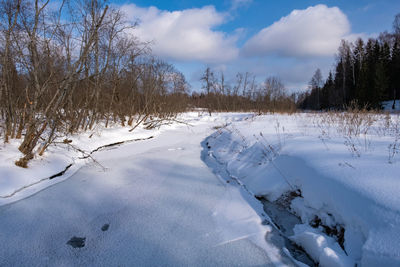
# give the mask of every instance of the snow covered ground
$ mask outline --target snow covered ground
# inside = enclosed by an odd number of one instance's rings
[[[241,193],[241,188],[229,185],[217,177],[202,160],[202,141],[216,130],[211,126],[243,119],[250,114],[223,114],[211,117],[199,117],[194,113],[185,115],[185,120],[193,126],[178,124],[165,127],[152,139],[124,144],[116,148],[102,150],[92,155],[98,163],[89,162],[67,179],[21,200],[0,207],[0,266],[152,266],[205,266],[266,265],[270,264],[294,266],[293,261],[284,253],[279,242],[265,242],[266,233],[273,235],[274,230],[270,225],[262,224],[262,219]],[[37,162],[45,168],[51,163]]]
[[[93,130],[68,136],[61,136],[48,148],[43,156],[36,155],[34,159],[29,162],[29,168],[26,169],[15,166],[14,162],[24,155],[18,151],[18,146],[22,141],[13,139],[9,144],[0,143],[0,206],[9,203],[22,199],[51,185],[66,179],[72,175],[80,168],[86,164],[93,163],[93,159],[90,153],[95,150],[103,146],[119,142],[135,142],[135,140],[145,139],[154,137],[166,130],[170,130],[180,126],[178,123],[171,123],[160,128],[148,130],[141,125],[133,131],[130,131],[131,127],[123,127],[119,124],[115,124],[110,127],[106,128],[102,125],[97,125]],[[47,179],[50,177],[65,170],[71,163],[72,165],[64,174],[56,179]],[[189,121],[192,119],[196,119],[197,113],[189,113],[184,116]],[[68,143],[62,142],[66,139],[70,141]]]
[[[394,115],[366,115],[361,114],[350,116],[343,114],[313,114],[309,114],[260,116],[227,125],[207,139],[211,154],[224,165],[231,176],[238,180],[254,195],[263,196],[270,202],[276,201],[289,192],[300,192],[301,196],[290,199],[287,209],[301,218],[302,223],[295,226],[290,239],[303,247],[314,260],[324,266],[352,266],[356,263],[362,266],[400,266],[400,198],[398,193],[400,186],[400,161],[398,157],[399,117]],[[353,127],[342,120],[353,121]],[[355,123],[359,125],[358,130],[354,128]]]
[[[14,167],[13,162],[20,157],[16,143],[0,146],[0,266],[53,265],[94,265],[98,266],[121,265],[279,265],[302,265],[293,258],[294,242],[302,247],[313,261],[323,266],[395,266],[400,265],[400,200],[398,196],[400,165],[400,121],[398,115],[356,115],[313,113],[286,115],[272,114],[260,116],[249,114],[231,113],[207,115],[194,112],[184,114],[177,119],[188,124],[175,123],[151,130],[139,128],[132,132],[123,127],[99,128],[95,131],[66,137],[72,141],[71,145],[62,144],[63,137],[42,156],[35,158],[27,169]],[[100,149],[88,158],[82,159],[98,147],[126,140],[132,140],[119,146]],[[287,210],[273,214],[266,202]],[[64,175],[51,180],[47,178],[63,170],[73,163]],[[84,243],[85,247],[77,248],[70,246]],[[254,197],[264,198],[263,204]]]

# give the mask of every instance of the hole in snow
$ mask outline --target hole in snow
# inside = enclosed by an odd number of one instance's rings
[[[104,224],[101,228],[101,229],[103,232],[108,230],[109,228],[109,224]]]
[[[77,237],[75,236],[71,238],[67,243],[69,245],[73,247],[74,248],[81,248],[85,246],[85,243],[86,237]]]

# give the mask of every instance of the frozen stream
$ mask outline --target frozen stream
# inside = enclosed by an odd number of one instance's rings
[[[90,265],[94,266],[193,265],[211,266],[218,265],[232,266],[237,265],[293,265],[276,244],[266,242],[265,235],[272,228],[261,224],[262,220],[253,209],[236,187],[226,183],[216,176],[200,158],[202,150],[201,142],[214,131],[210,122],[200,121],[192,127],[183,126],[164,132],[154,139],[124,145],[114,149],[102,151],[96,154],[96,159],[104,168],[94,164],[82,168],[70,178],[20,201],[0,207],[0,266],[55,266]]]

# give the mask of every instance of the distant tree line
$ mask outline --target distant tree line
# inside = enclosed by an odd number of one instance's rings
[[[296,111],[296,95],[287,93],[284,85],[278,77],[272,76],[267,78],[262,82],[258,82],[255,75],[248,72],[242,73],[237,73],[235,79],[230,83],[226,81],[223,71],[216,72],[207,66],[201,78],[203,90],[201,93],[194,92],[190,98],[192,106],[207,109],[209,113],[213,112],[230,111],[254,111],[260,113],[267,112]]]
[[[112,121],[127,125],[132,128],[151,117],[157,117],[160,121],[186,109],[188,98],[186,93],[188,86],[183,75],[174,69],[171,65],[152,56],[148,44],[140,42],[129,33],[136,25],[126,22],[120,10],[111,7],[101,0],[67,0],[57,1],[58,5],[50,5],[50,0],[0,0],[0,135],[6,143],[11,139],[21,139],[19,149],[24,155],[16,164],[23,167],[37,154],[42,154],[57,136],[93,128],[98,122],[104,122],[106,126]]]
[[[309,84],[310,91],[305,93],[301,97],[300,108],[317,110],[328,109],[342,109],[351,104],[354,104],[371,109],[380,109],[382,101],[392,100],[394,105],[395,99],[400,99],[400,14],[397,14],[393,23],[393,33],[382,32],[377,39],[371,38],[365,42],[360,38],[353,43],[343,40],[338,50],[336,64],[334,73],[330,72],[328,77],[324,83],[319,68],[314,74]]]

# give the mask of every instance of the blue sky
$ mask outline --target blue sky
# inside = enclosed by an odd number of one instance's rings
[[[354,40],[358,37],[367,38],[386,30],[391,31],[394,16],[400,12],[400,0],[373,1],[363,0],[317,1],[295,0],[230,0],[212,1],[202,0],[194,1],[184,0],[124,1],[116,0],[112,2],[124,10],[129,20],[138,20],[141,24],[132,32],[142,40],[152,41],[153,53],[173,64],[184,74],[194,90],[200,90],[199,78],[207,65],[213,68],[217,71],[223,71],[229,79],[233,80],[236,72],[252,72],[260,81],[271,75],[279,76],[289,90],[305,89],[316,68],[320,68],[326,77],[334,62],[334,55],[341,39]]]

